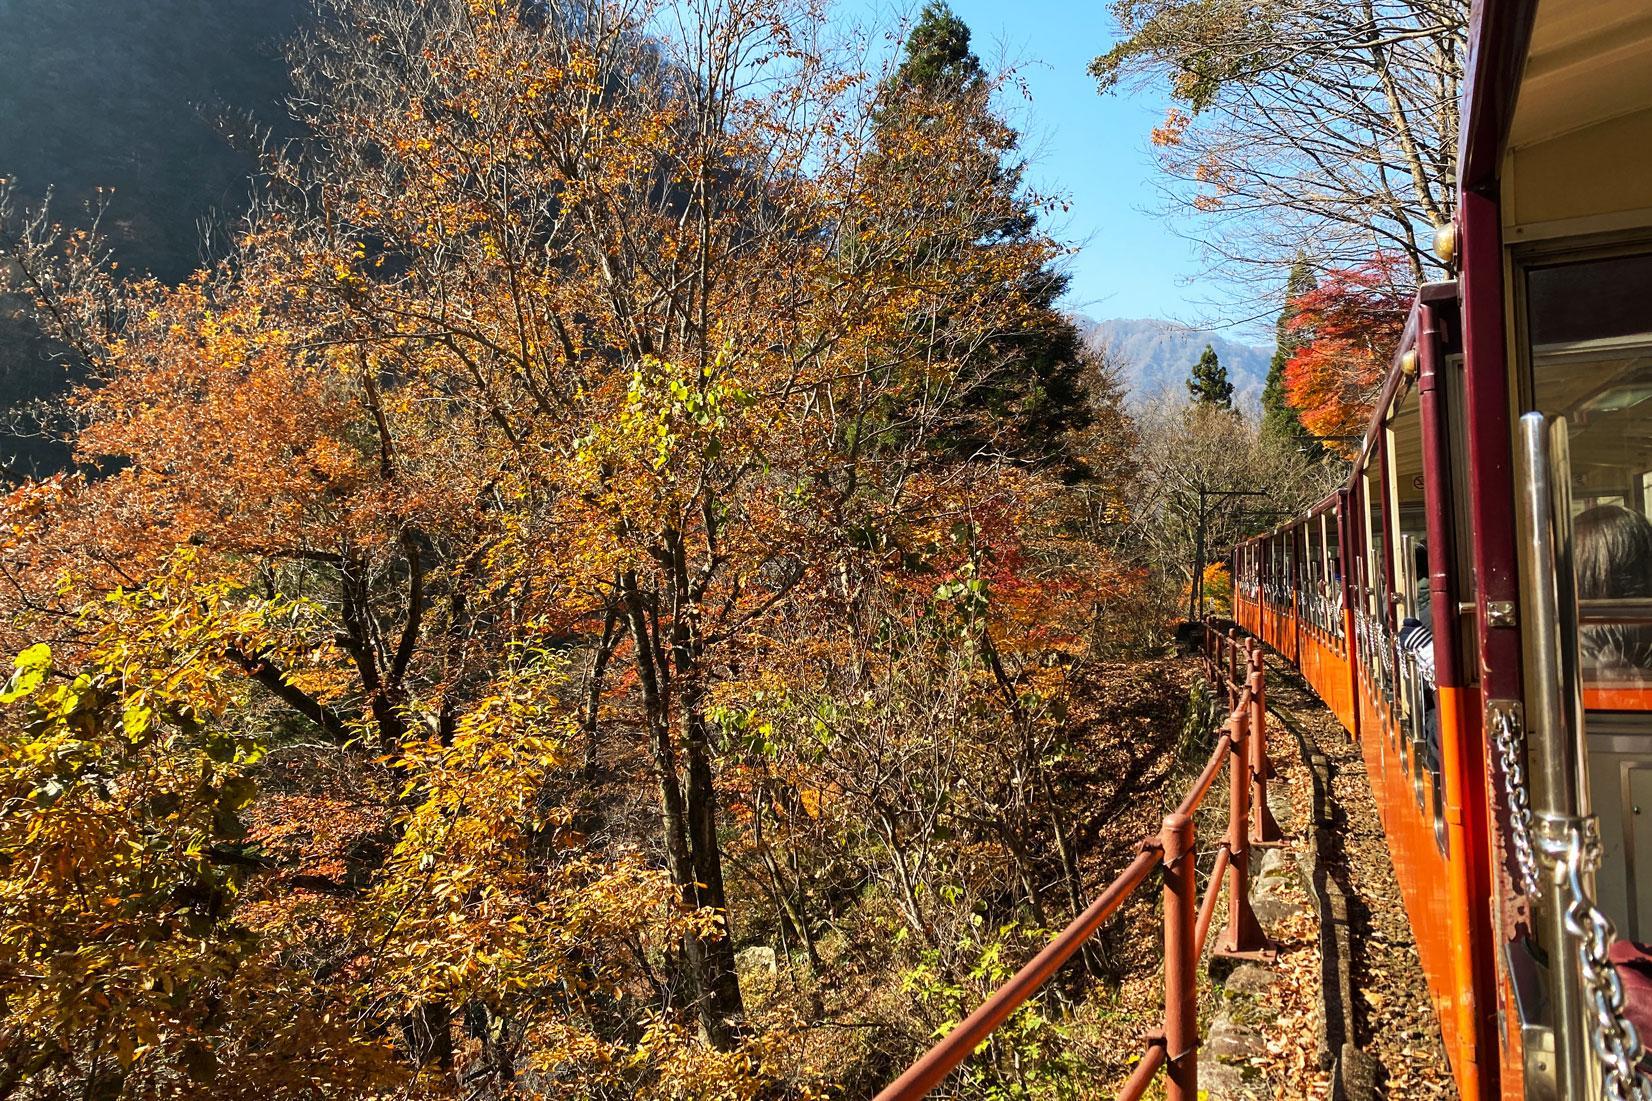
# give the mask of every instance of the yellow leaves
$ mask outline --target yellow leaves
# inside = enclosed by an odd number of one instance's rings
[[[14,663],[14,671],[4,690],[0,692],[0,704],[9,704],[29,696],[43,683],[51,667],[52,655],[50,645],[40,642],[27,648],[19,654]]]
[[[136,740],[142,737],[151,727],[154,717],[154,712],[140,696],[135,696],[127,700],[122,712],[122,726],[128,738]]]

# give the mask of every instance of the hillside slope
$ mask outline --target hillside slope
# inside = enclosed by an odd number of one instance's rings
[[[273,126],[278,136],[290,131],[283,100],[291,93],[283,46],[311,15],[308,0],[152,0],[114,4],[101,0],[0,0],[0,177],[14,181],[22,201],[33,206],[51,190],[53,217],[69,225],[85,225],[90,204],[104,206],[102,227],[121,269],[179,282],[203,261],[202,225],[233,226],[247,206],[258,135]],[[26,313],[19,295],[7,295],[5,273],[0,270],[0,461],[23,471],[54,469],[67,460],[65,447],[37,435],[36,416],[15,411],[35,401],[53,402],[70,381],[64,367]]]

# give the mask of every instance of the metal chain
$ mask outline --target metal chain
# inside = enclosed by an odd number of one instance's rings
[[[1512,829],[1511,834],[1520,891],[1529,898],[1535,899],[1539,892],[1539,879],[1532,834],[1532,814],[1524,771],[1524,739],[1515,722],[1511,707],[1496,707],[1492,712],[1495,738],[1502,770]]]
[[[1595,905],[1586,888],[1585,877],[1598,865],[1601,854],[1597,820],[1592,817],[1552,823],[1563,828],[1562,840],[1545,846],[1545,855],[1555,857],[1554,880],[1567,893],[1566,928],[1578,941],[1578,960],[1588,1008],[1591,1042],[1602,1069],[1602,1096],[1610,1101],[1652,1101],[1652,1080],[1638,1070],[1645,1051],[1635,1025],[1624,1017],[1625,998],[1622,980],[1608,953],[1616,935],[1612,921]]]

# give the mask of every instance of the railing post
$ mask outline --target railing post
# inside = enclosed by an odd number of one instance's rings
[[[1277,844],[1283,840],[1283,834],[1270,808],[1267,797],[1267,781],[1272,774],[1272,765],[1267,752],[1265,678],[1260,646],[1253,643],[1249,652],[1251,711],[1249,734],[1252,750],[1249,768],[1252,778],[1252,816],[1250,839],[1252,844]]]
[[[1230,853],[1228,873],[1228,920],[1225,933],[1215,952],[1219,956],[1252,958],[1266,955],[1268,943],[1251,907],[1248,888],[1250,853],[1248,822],[1250,815],[1251,782],[1250,778],[1251,744],[1248,712],[1242,709],[1235,711],[1230,721],[1233,735],[1230,745],[1230,807],[1226,842]]]
[[[1166,1101],[1198,1101],[1195,924],[1198,902],[1193,818],[1174,812],[1163,818],[1161,836],[1163,851],[1163,914],[1165,1006]]]
[[[1230,711],[1237,706],[1237,685],[1240,680],[1239,665],[1240,644],[1237,629],[1232,629],[1227,634],[1228,679],[1229,687],[1229,707]]]

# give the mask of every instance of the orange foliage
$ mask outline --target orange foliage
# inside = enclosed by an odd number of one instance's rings
[[[1317,436],[1362,436],[1402,335],[1409,308],[1409,296],[1396,284],[1401,262],[1389,254],[1379,254],[1364,266],[1330,272],[1311,290],[1288,303],[1290,329],[1303,343],[1284,368],[1287,399],[1298,411],[1302,425]],[[1344,444],[1342,450],[1357,450],[1357,444]]]

